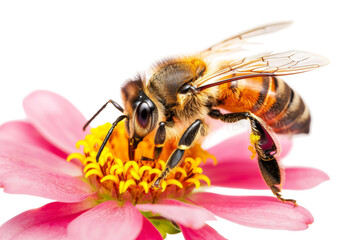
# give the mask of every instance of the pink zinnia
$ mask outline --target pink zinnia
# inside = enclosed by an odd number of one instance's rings
[[[102,129],[109,128],[106,124],[92,130],[92,134],[81,131],[86,119],[72,104],[62,97],[47,91],[38,91],[29,95],[23,102],[28,121],[14,121],[3,124],[0,129],[0,186],[8,193],[28,194],[52,199],[57,201],[36,209],[26,211],[3,224],[0,229],[0,239],[162,239],[168,233],[175,233],[181,231],[186,239],[225,239],[205,222],[215,219],[215,215],[242,225],[261,228],[295,230],[305,230],[313,221],[312,215],[303,207],[281,202],[274,197],[250,196],[228,196],[205,192],[191,192],[206,182],[214,186],[250,189],[268,189],[261,177],[256,162],[250,160],[248,133],[233,137],[210,149],[206,152],[199,147],[195,148],[188,159],[165,181],[163,190],[149,189],[149,183],[161,165],[147,167],[138,163],[121,162],[115,153],[104,151],[105,158],[97,166],[93,161],[92,151],[98,147],[97,133],[101,139]],[[316,169],[287,167],[286,173],[285,189],[309,189],[328,179],[326,174]],[[281,140],[283,150],[282,157],[290,150],[291,141],[285,138]],[[200,161],[204,161],[212,154],[217,158],[218,164],[206,163],[199,167]],[[84,146],[84,153],[76,153],[75,144]],[[108,148],[121,149],[121,144]],[[122,135],[121,125],[117,134]],[[194,174],[187,176],[188,170]],[[119,144],[114,140],[113,145]]]

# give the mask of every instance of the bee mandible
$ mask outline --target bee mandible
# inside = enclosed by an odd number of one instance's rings
[[[174,138],[178,139],[177,147],[170,156],[162,173],[154,182],[152,186],[156,188],[160,188],[162,180],[166,179],[168,173],[180,163],[187,149],[191,148],[195,142],[200,142],[208,132],[207,118],[217,119],[224,122],[231,123],[246,119],[250,122],[251,134],[257,139],[253,142],[258,158],[258,164],[264,181],[278,199],[284,202],[293,202],[296,206],[296,201],[292,199],[283,199],[280,188],[284,180],[284,173],[279,161],[280,147],[276,139],[276,134],[292,134],[308,133],[310,125],[310,112],[299,95],[278,77],[306,72],[327,64],[327,59],[311,53],[300,51],[288,51],[277,53],[265,53],[251,57],[220,60],[216,59],[238,51],[244,43],[244,39],[276,31],[287,26],[290,22],[281,22],[260,27],[247,31],[225,40],[206,49],[194,56],[173,58],[164,60],[155,65],[148,77],[139,75],[125,83],[121,90],[124,104],[124,108],[114,101],[110,100],[104,104],[92,118],[85,124],[84,129],[88,126],[93,119],[110,103],[123,113],[116,119],[105,138],[97,154],[96,160],[98,161],[102,151],[117,124],[125,119],[125,126],[129,141],[129,159],[134,160],[134,152],[138,145],[145,137],[152,135],[155,146],[154,151],[154,160],[158,160],[166,140]]]

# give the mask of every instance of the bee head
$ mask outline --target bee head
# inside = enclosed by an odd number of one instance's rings
[[[133,143],[135,149],[138,143],[146,136],[156,127],[158,119],[158,110],[154,102],[145,94],[143,82],[139,76],[138,78],[132,81],[127,82],[122,89],[122,94],[125,105],[125,111],[128,117],[125,121],[126,130],[129,138]]]

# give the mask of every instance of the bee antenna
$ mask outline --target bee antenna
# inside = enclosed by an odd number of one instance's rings
[[[123,113],[124,111],[124,109],[116,102],[110,99],[110,100],[103,105],[94,115],[91,119],[87,121],[87,123],[83,126],[83,130],[84,132],[86,128],[93,120],[94,119],[98,116],[101,111],[106,107],[108,103],[110,103],[121,112]]]
[[[114,129],[119,122],[128,117],[127,115],[123,115],[119,116],[116,120],[112,125],[112,126],[109,130],[105,138],[102,143],[101,147],[100,147],[96,157],[96,161],[99,162],[99,159],[103,150],[111,135]]]

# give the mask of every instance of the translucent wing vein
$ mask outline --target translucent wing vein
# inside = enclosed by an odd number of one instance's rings
[[[259,55],[226,62],[223,63],[222,66],[213,73],[205,76],[197,81],[197,86],[201,86],[204,84],[212,84],[218,81],[228,78],[233,78],[237,76],[247,75],[251,77],[253,73],[256,77],[260,74],[278,76],[296,74],[316,69],[327,64],[328,60],[321,56],[312,53],[293,50],[279,53],[264,53]]]

